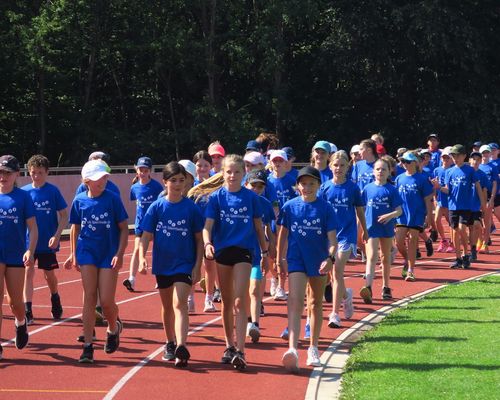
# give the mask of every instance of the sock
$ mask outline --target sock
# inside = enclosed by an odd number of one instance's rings
[[[135,277],[131,276],[128,278],[128,279],[132,285],[133,285],[135,281]]]
[[[32,311],[32,302],[26,302],[25,305],[25,310],[28,311]]]
[[[258,322],[254,322],[255,326],[258,327],[259,327],[259,323]]]
[[[306,319],[306,325],[310,325],[310,319],[308,316]]]
[[[20,321],[15,318],[15,326],[18,327],[22,326],[26,324],[26,320],[24,319]]]

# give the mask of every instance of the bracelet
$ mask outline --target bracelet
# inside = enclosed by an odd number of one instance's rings
[[[261,257],[263,257],[269,254],[269,251],[267,250],[263,250],[265,251],[261,251],[261,254],[260,252]]]
[[[330,259],[332,263],[335,263],[335,255],[333,254],[329,254],[328,258]]]
[[[214,245],[210,242],[208,242],[204,244],[204,245],[205,250],[208,245],[212,245],[212,246]]]

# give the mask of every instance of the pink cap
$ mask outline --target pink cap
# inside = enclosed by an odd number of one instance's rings
[[[222,156],[220,157],[225,157],[225,151],[222,145],[218,144],[213,144],[208,148],[208,152],[210,156],[217,155]]]
[[[288,158],[286,153],[282,150],[273,150],[271,154],[270,159],[271,161],[277,158],[280,158],[284,160],[284,161],[288,161]]]

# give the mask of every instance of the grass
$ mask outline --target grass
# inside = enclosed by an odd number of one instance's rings
[[[365,335],[355,347],[347,364],[342,385],[341,399],[370,399],[399,399],[500,399],[500,275],[466,283],[450,286],[391,314],[376,327]]]

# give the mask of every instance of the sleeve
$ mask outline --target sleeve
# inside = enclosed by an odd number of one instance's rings
[[[480,181],[480,175],[478,171],[473,170],[472,177],[472,183],[476,183],[476,182]]]
[[[278,202],[278,199],[275,187],[274,186],[268,179],[267,183],[265,187],[265,197],[272,203]]]
[[[433,193],[433,187],[431,183],[428,179],[423,179],[422,181],[421,188],[423,197],[426,197]]]
[[[338,230],[338,223],[336,215],[333,206],[329,203],[326,204],[327,216],[327,231],[330,232],[334,230]]]
[[[290,228],[289,215],[289,207],[286,203],[280,210],[277,220],[277,225],[279,225],[283,226],[288,229]]]
[[[132,201],[136,201],[137,200],[135,192],[135,185],[132,185],[130,189],[129,199]]]
[[[207,205],[205,209],[205,217],[211,219],[217,219],[219,212],[218,198],[217,195],[219,193],[218,191],[213,193],[209,196]]]
[[[67,208],[67,204],[60,191],[57,187],[54,186],[55,190],[55,198],[56,210],[59,211],[63,210]]]
[[[144,231],[145,232],[154,233],[157,223],[157,218],[156,216],[157,212],[158,204],[156,201],[151,204],[143,218],[140,223],[140,229]]]
[[[253,212],[253,218],[262,218],[263,213],[263,209],[260,201],[258,195],[250,191],[251,195]]]
[[[392,199],[391,204],[392,202],[392,207],[395,208],[402,205],[403,203],[402,199],[401,198],[397,189],[393,187],[391,187],[392,193]]]
[[[116,222],[119,223],[123,221],[128,219],[128,215],[120,198],[116,194],[112,194],[113,196],[113,205],[115,217]]]
[[[196,234],[197,233],[202,231],[204,226],[204,219],[202,214],[198,206],[193,203],[192,204],[191,206],[193,218],[193,230]]]
[[[268,202],[269,203],[266,203],[267,212],[264,214],[267,214],[267,221],[265,221],[263,222],[270,223],[271,223],[276,220],[276,218],[272,204]]]
[[[25,198],[24,203],[24,211],[25,219],[28,219],[35,216],[36,211],[34,206],[33,201],[29,193],[24,191],[20,192],[23,193]]]
[[[353,194],[354,206],[356,207],[365,206],[366,204],[365,200],[364,199],[362,196],[361,191],[359,188],[360,187],[355,186],[353,189]]]
[[[71,224],[80,225],[81,223],[81,217],[80,212],[79,201],[75,198],[73,201],[70,212],[69,223]]]

